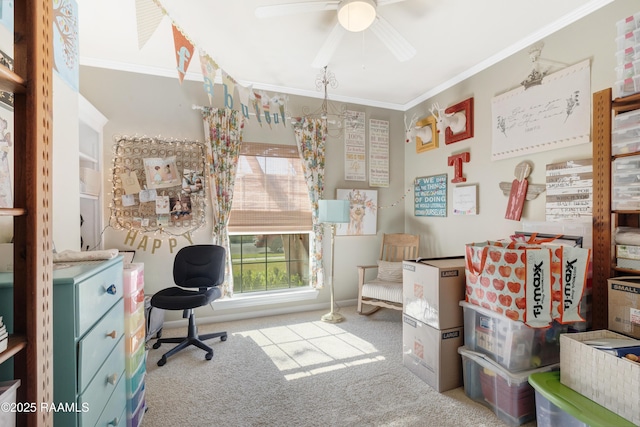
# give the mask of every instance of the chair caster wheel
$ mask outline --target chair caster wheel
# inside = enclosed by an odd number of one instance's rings
[[[154,343],[152,347],[153,349],[157,349],[160,348],[161,344],[160,342],[155,342],[157,343]]]
[[[159,361],[158,359],[157,365],[160,366],[160,367],[165,365],[167,361],[166,357],[164,355]]]
[[[211,360],[213,356],[213,353],[207,353],[205,357],[206,359],[207,360]]]
[[[221,341],[226,341],[227,339],[227,335],[224,335],[220,337]]]

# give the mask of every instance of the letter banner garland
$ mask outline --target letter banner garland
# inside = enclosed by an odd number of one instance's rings
[[[250,119],[250,115],[255,115],[257,122],[261,127],[264,121],[271,129],[273,124],[286,126],[285,114],[287,97],[281,94],[269,96],[264,92],[260,94],[254,92],[251,85],[244,86],[240,84],[223,70],[204,50],[198,49],[204,88],[209,100],[209,104],[213,106],[213,101],[215,77],[218,69],[220,70],[223,89],[224,108],[234,109],[234,96],[237,88],[241,112],[245,119]],[[155,4],[160,10],[162,14],[167,16],[171,19],[174,42],[173,48],[176,59],[176,68],[178,72],[179,83],[182,83],[192,59],[195,49],[195,44],[183,31],[169,15],[159,0],[136,0],[137,24],[139,31],[143,31],[147,34],[152,33],[159,24],[156,14],[149,13],[150,3]]]
[[[533,239],[531,243],[524,243],[508,241],[491,241],[467,244],[465,253],[466,263],[466,287],[465,300],[469,303],[500,313],[513,320],[522,322],[533,328],[548,328],[553,320],[566,324],[585,321],[580,312],[580,305],[585,287],[591,253],[590,249],[544,243],[539,245]]]

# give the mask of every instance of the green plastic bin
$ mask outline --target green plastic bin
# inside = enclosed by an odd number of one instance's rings
[[[566,386],[561,383],[559,371],[530,374],[528,381],[535,391],[537,427],[554,427],[558,426],[569,427],[587,426],[594,427],[617,427],[636,426],[634,424]]]

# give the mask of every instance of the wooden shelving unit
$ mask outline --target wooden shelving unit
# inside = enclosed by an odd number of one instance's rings
[[[593,329],[606,329],[608,325],[608,299],[607,278],[626,275],[638,275],[637,271],[620,268],[615,265],[615,257],[614,244],[612,235],[615,227],[621,226],[640,227],[640,211],[611,211],[612,163],[614,159],[640,154],[640,152],[613,156],[611,142],[612,118],[614,114],[640,109],[640,94],[635,94],[627,97],[612,99],[612,90],[610,88],[594,93],[593,98],[593,278]]]
[[[14,378],[21,380],[17,398],[18,402],[53,402],[52,321],[52,239],[51,235],[52,201],[52,64],[52,2],[48,0],[21,0],[14,3],[14,71],[0,65],[0,90],[14,92],[14,208],[0,208],[0,216],[13,216],[14,232],[14,271],[13,275],[14,305],[13,333],[9,339],[8,348],[0,354],[0,364],[13,356],[14,362]],[[53,413],[45,411],[28,413],[17,413],[18,426],[53,426]]]

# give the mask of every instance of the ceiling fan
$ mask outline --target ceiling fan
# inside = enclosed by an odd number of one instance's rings
[[[394,55],[401,62],[411,59],[417,51],[390,23],[377,13],[377,7],[405,1],[405,0],[330,0],[320,1],[296,2],[292,3],[257,7],[254,14],[259,18],[265,18],[303,13],[336,10],[338,21],[333,28],[312,63],[313,68],[322,68],[327,65],[346,31],[359,32],[370,29],[378,38]]]

